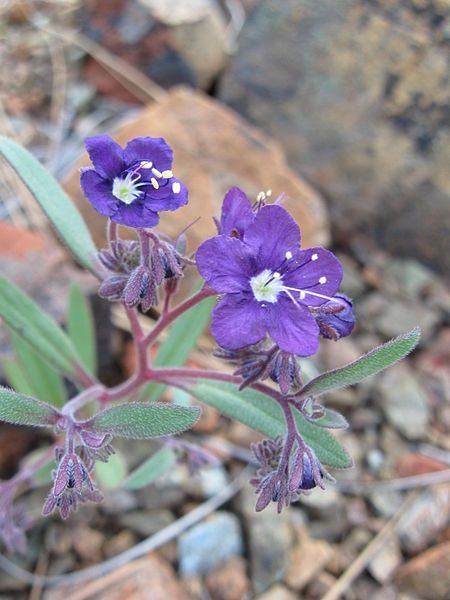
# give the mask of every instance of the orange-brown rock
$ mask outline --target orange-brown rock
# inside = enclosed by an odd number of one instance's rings
[[[319,195],[287,166],[281,147],[267,136],[245,121],[230,109],[207,96],[184,88],[177,88],[169,93],[165,100],[148,106],[118,129],[109,133],[122,145],[132,138],[139,136],[163,136],[173,148],[175,157],[174,170],[178,177],[186,183],[190,191],[190,200],[187,206],[175,212],[162,214],[161,227],[169,235],[175,235],[189,223],[201,217],[188,233],[191,249],[195,249],[201,241],[215,233],[212,217],[219,214],[224,193],[232,186],[239,186],[252,198],[260,191],[270,189],[275,197],[284,192],[286,199],[286,206],[300,224],[304,246],[327,244],[329,237],[328,219],[323,201]],[[94,210],[84,197],[80,189],[78,167],[91,164],[85,154],[65,181],[66,190],[76,203],[91,228],[95,240],[100,246],[104,244],[105,219]]]
[[[422,554],[411,560],[399,568],[396,575],[396,582],[400,589],[406,591],[426,600],[447,600],[450,596],[450,542],[447,542],[431,548]]]

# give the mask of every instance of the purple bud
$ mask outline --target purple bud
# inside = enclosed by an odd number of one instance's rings
[[[300,481],[297,487],[298,492],[310,490],[318,486],[322,487],[322,482],[324,475],[321,463],[320,462],[311,448],[307,447],[301,450],[303,454],[302,459],[302,468]]]
[[[117,259],[110,250],[102,249],[98,254],[98,258],[103,265],[110,271],[119,271],[119,263]]]
[[[111,301],[120,300],[123,292],[128,280],[127,276],[121,275],[113,275],[102,282],[98,291],[99,296],[103,298],[107,299]]]
[[[350,335],[354,327],[356,319],[353,310],[353,305],[351,300],[343,294],[336,294],[333,300],[327,302],[316,309],[313,314],[319,327],[321,335],[328,339],[337,340],[341,338]]]
[[[144,312],[157,303],[157,298],[155,281],[149,268],[143,265],[141,265],[134,270],[130,276],[123,292],[123,299],[126,305],[130,308],[141,304]]]
[[[183,271],[181,265],[181,256],[171,244],[164,242],[160,242],[153,247],[151,260],[156,282],[159,286],[165,279],[179,278],[183,277]]]
[[[88,474],[84,465],[78,456],[74,452],[63,456],[57,468],[53,489],[53,494],[58,497],[67,489],[73,489],[77,491],[81,491],[83,484],[88,478]]]

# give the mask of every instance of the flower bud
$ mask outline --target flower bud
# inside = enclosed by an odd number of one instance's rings
[[[100,297],[113,301],[120,300],[128,280],[128,277],[124,275],[112,275],[112,276],[104,280],[100,286],[98,293]]]
[[[157,292],[155,280],[149,268],[143,265],[141,265],[132,272],[124,289],[122,297],[126,305],[130,308],[134,307],[140,304],[144,312],[148,312],[149,308],[157,304]]]
[[[342,294],[336,294],[333,299],[318,307],[314,314],[314,316],[319,327],[321,335],[325,338],[335,340],[348,336],[352,331],[354,327],[356,318],[353,312],[353,305],[351,300],[346,296]]]

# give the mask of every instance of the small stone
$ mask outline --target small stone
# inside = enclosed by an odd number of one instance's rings
[[[148,537],[156,533],[173,522],[174,518],[173,514],[169,511],[164,509],[159,510],[135,511],[125,514],[119,518],[119,522],[122,526],[130,529],[142,537]]]
[[[343,502],[342,496],[336,488],[330,485],[324,490],[317,488],[313,489],[310,494],[301,496],[300,501],[301,505],[306,508],[306,511],[314,517],[332,519],[342,516]]]
[[[261,593],[266,590],[277,581],[283,580],[286,574],[290,551],[294,540],[294,533],[289,514],[289,509],[283,510],[281,514],[277,514],[276,506],[272,504],[259,513],[255,512],[256,495],[253,488],[248,485],[243,488],[239,498],[247,532],[250,560],[250,570],[253,589],[255,593]]]
[[[137,538],[135,534],[131,531],[127,530],[122,531],[105,542],[104,547],[104,553],[106,558],[110,558],[115,556],[125,551],[134,546],[137,542]]]
[[[376,320],[375,324],[378,331],[388,338],[394,337],[412,329],[419,324],[422,332],[422,338],[426,339],[430,337],[434,329],[440,321],[440,314],[436,311],[418,303],[412,304],[399,300],[387,302],[382,313]]]
[[[250,582],[246,573],[246,562],[242,557],[234,556],[228,559],[225,563],[209,573],[206,578],[206,586],[211,596],[212,600],[241,600],[250,594]]]
[[[287,588],[283,585],[277,584],[272,587],[263,593],[257,596],[257,600],[298,600],[298,595],[293,593]]]
[[[218,511],[206,521],[196,525],[180,536],[178,544],[178,551],[180,566],[180,571],[183,576],[205,575],[228,558],[234,555],[239,555],[243,553],[243,542],[241,529],[239,521],[235,515],[224,511]]]
[[[376,491],[370,494],[369,498],[372,505],[379,516],[388,519],[392,517],[400,507],[404,500],[404,498],[401,492],[394,490],[382,490],[380,491]]]
[[[412,370],[403,362],[391,368],[379,378],[377,387],[381,397],[382,408],[387,418],[392,425],[409,440],[421,439],[426,434],[430,413],[427,400]]]
[[[298,591],[302,590],[305,586],[323,570],[333,554],[333,550],[327,542],[311,538],[305,529],[299,537],[299,542],[292,550],[290,554],[286,582],[290,588]]]
[[[91,563],[95,563],[101,561],[102,557],[102,548],[105,541],[104,535],[99,531],[93,529],[85,525],[78,525],[73,532],[73,548],[82,560]]]
[[[367,452],[366,458],[367,464],[370,470],[374,473],[378,473],[384,465],[385,460],[384,453],[378,448],[372,448]]]
[[[439,471],[447,469],[448,465],[436,459],[417,453],[410,453],[399,458],[396,465],[397,473],[399,477],[407,477]]]
[[[125,5],[117,21],[115,26],[124,44],[132,46],[139,43],[155,26],[155,22],[149,10],[144,3],[133,1],[128,1]]]
[[[383,584],[390,580],[394,572],[400,565],[402,561],[402,557],[397,537],[393,536],[382,545],[370,561],[368,565],[368,569],[370,573],[379,583]]]
[[[403,515],[400,520],[397,527],[397,531],[402,549],[409,554],[415,554],[421,551],[429,545],[432,541],[436,539],[440,531],[444,529],[448,522],[450,515],[450,484],[442,484],[429,489],[421,493]]]
[[[400,589],[420,597],[426,600],[447,600],[450,596],[450,542],[446,542],[430,549],[400,567],[396,575],[396,582]]]
[[[329,590],[333,587],[336,582],[336,578],[331,574],[325,571],[323,571],[314,578],[308,586],[306,590],[306,598],[313,600],[321,600]]]

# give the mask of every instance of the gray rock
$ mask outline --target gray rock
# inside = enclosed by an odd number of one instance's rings
[[[412,329],[418,325],[421,327],[423,340],[429,338],[440,320],[440,316],[439,312],[420,304],[407,302],[399,300],[386,302],[384,309],[376,320],[376,327],[378,331],[387,337],[394,337]]]
[[[401,518],[397,527],[397,532],[399,536],[401,548],[409,554],[416,554],[424,549],[436,538],[439,533],[448,523],[450,516],[450,484],[443,484],[426,490],[417,497]]]
[[[155,22],[148,8],[142,3],[136,0],[129,0],[125,5],[123,10],[117,20],[116,28],[120,35],[122,40],[125,44],[133,46],[138,43],[153,29]]]
[[[403,502],[404,496],[399,491],[393,490],[381,490],[370,494],[369,499],[377,514],[387,519],[393,517]]]
[[[416,440],[422,438],[426,431],[430,416],[430,409],[425,396],[412,370],[405,364],[400,363],[390,369],[380,377],[377,387],[381,397],[381,404],[386,417],[393,426],[409,440]]]
[[[345,0],[334,2],[324,0],[261,0],[248,19],[240,38],[240,47],[220,88],[219,95],[227,103],[278,139],[286,149],[291,163],[329,198],[335,223],[345,232],[364,231],[392,253],[418,257],[444,274],[450,270],[449,234],[450,212],[450,177],[446,158],[450,147],[450,135],[447,109],[450,93],[446,38],[448,34],[448,2],[424,2],[419,10],[412,2]]]
[[[151,536],[170,524],[174,521],[174,516],[170,511],[162,509],[163,510],[134,511],[124,515],[119,518],[119,522],[123,527],[127,528],[144,537]]]
[[[245,526],[248,537],[250,560],[250,570],[253,589],[255,593],[260,593],[268,589],[273,583],[283,580],[287,573],[289,554],[294,541],[294,536],[288,508],[278,516],[275,505],[270,505],[260,513],[256,513],[254,508],[256,499],[255,490],[248,485],[243,490],[240,497],[241,507],[245,521]]]
[[[219,511],[214,514],[206,521],[191,528],[179,538],[178,547],[178,553],[181,575],[187,577],[205,575],[229,557],[235,555],[243,554],[243,539],[239,521],[235,515],[224,511]]]

